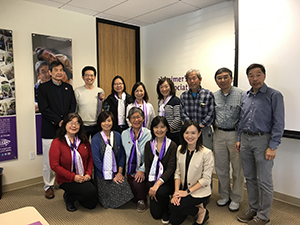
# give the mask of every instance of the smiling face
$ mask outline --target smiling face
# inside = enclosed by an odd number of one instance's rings
[[[153,127],[153,132],[156,137],[162,139],[165,137],[168,130],[168,129],[161,121],[157,126]]]
[[[63,69],[63,66],[62,65],[58,65],[58,66],[52,68],[52,71],[49,71],[50,74],[53,80],[57,83],[61,83],[62,80],[66,75]]]
[[[109,116],[105,121],[101,123],[101,127],[104,132],[110,132],[113,125],[113,122],[111,117]]]
[[[129,120],[131,124],[133,129],[138,130],[141,128],[144,121],[144,118],[140,114],[139,112],[135,112],[135,113],[131,115]]]
[[[159,88],[160,92],[163,96],[165,98],[166,98],[170,95],[171,89],[171,88],[168,82],[166,80],[165,82],[161,84]]]
[[[38,71],[39,71],[37,75],[39,76],[37,77],[41,80],[41,84],[42,83],[49,81],[51,78],[49,72],[49,66],[47,65],[43,65],[39,67]]]
[[[42,54],[42,56],[41,54],[42,58],[50,63],[57,60],[54,54],[50,51],[45,49]]]
[[[116,78],[118,79],[115,79],[114,84],[113,82],[114,91],[119,94],[120,93],[122,93],[124,89],[124,85],[122,80],[120,78]]]
[[[135,91],[134,90],[134,95],[137,101],[139,101],[143,100],[144,95],[145,93],[144,89],[142,85],[140,85],[140,87],[139,85]]]
[[[71,121],[67,122],[65,127],[67,135],[69,136],[73,136],[78,133],[79,129],[80,131],[80,126],[81,124],[79,123],[77,118],[75,116]]]
[[[266,75],[262,72],[261,68],[254,68],[250,70],[249,69],[248,76],[249,84],[252,86],[254,93],[257,93],[262,86],[263,86]]]
[[[221,87],[221,90],[227,92],[227,94],[230,89],[231,89],[231,85],[233,78],[227,73],[229,72],[222,72],[222,73],[217,75],[215,80],[220,89]]]
[[[199,88],[200,88],[200,83],[201,85],[202,78],[199,79],[197,75],[197,72],[195,71],[193,71],[189,73],[186,80],[189,86],[189,87],[192,91],[192,92],[196,93]]]
[[[198,130],[194,125],[190,125],[192,126],[189,126],[183,134],[183,137],[186,142],[187,142],[188,146],[192,146],[191,145],[195,146],[199,137],[200,137],[201,133],[202,132],[198,132]]]
[[[84,76],[82,78],[84,81],[86,85],[93,85],[94,82],[96,77],[94,74],[94,71],[90,70],[86,70],[88,71],[85,71]]]

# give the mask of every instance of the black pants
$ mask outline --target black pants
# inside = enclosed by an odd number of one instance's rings
[[[174,193],[174,180],[172,179],[170,179],[159,187],[156,193],[156,197],[157,201],[154,200],[156,199],[151,199],[150,197],[150,210],[151,214],[154,219],[161,219],[163,216],[163,214],[169,214],[169,210],[170,196],[171,195]]]
[[[188,216],[194,216],[198,213],[199,209],[197,206],[198,205],[202,203],[203,203],[204,207],[206,206],[207,200],[208,200],[210,196],[209,196],[202,198],[195,198],[189,195],[180,199],[180,204],[179,206],[175,206],[171,202],[169,206],[170,210],[170,223],[173,225],[178,225],[182,223],[187,217]]]
[[[130,176],[132,175],[127,175],[127,180],[130,185],[132,192],[134,196],[133,201],[135,202],[139,202],[137,201],[142,200],[146,201],[147,200],[146,198],[148,191],[148,187],[145,179],[144,181],[139,183],[134,180],[134,177]]]
[[[66,201],[70,202],[74,202],[77,201],[84,207],[90,209],[92,209],[96,207],[98,198],[97,197],[97,191],[94,185],[91,181],[86,181],[88,182],[80,183],[75,182],[67,183],[62,183],[59,187],[65,191]]]

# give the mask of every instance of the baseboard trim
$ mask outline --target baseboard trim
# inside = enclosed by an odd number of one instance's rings
[[[7,192],[23,188],[37,184],[42,183],[43,183],[43,177],[41,176],[39,177],[38,177],[22,181],[10,184],[4,185],[3,184],[2,190],[3,192]]]
[[[281,193],[274,191],[274,194],[273,199],[276,200],[292,205],[299,207],[300,207],[300,199],[295,197],[291,196]],[[214,172],[212,176],[214,180],[218,183],[218,178],[216,174]],[[247,193],[246,186],[246,182],[244,185],[245,193]],[[231,180],[231,185],[232,183],[232,178]]]

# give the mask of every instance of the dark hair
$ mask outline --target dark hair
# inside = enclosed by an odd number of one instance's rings
[[[187,149],[187,143],[184,138],[183,136],[188,127],[193,126],[197,127],[198,133],[202,130],[199,125],[196,121],[190,120],[185,122],[181,129],[180,135],[180,139],[181,145],[180,153],[185,154],[185,153]],[[196,143],[196,150],[194,151],[197,151],[203,148],[202,136],[202,132]]]
[[[37,61],[35,65],[35,71],[38,75],[39,74],[39,70],[41,66],[45,66],[45,65],[49,67],[49,65],[48,61],[42,60],[41,61]]]
[[[107,118],[111,117],[112,121],[112,129],[114,125],[114,120],[113,113],[109,111],[102,111],[99,115],[97,121],[97,125],[99,128],[101,132],[102,130],[101,123],[105,121]]]
[[[37,59],[40,60],[44,60],[42,56],[42,55],[44,51],[45,50],[47,50],[45,48],[41,47],[37,47],[35,50],[35,51],[37,55]]]
[[[80,116],[76,113],[69,113],[64,119],[62,124],[60,128],[59,128],[57,132],[57,136],[62,142],[65,138],[66,130],[66,124],[72,120],[72,119],[77,118],[79,125],[80,123],[80,128],[77,134],[78,138],[82,141],[80,142],[87,143],[88,141],[88,140],[84,132],[84,129],[83,122]]]
[[[82,70],[82,78],[84,76],[86,71],[88,70],[92,70],[94,72],[94,76],[96,76],[96,69],[92,66],[85,66]]]
[[[216,81],[216,76],[224,72],[229,74],[229,75],[232,79],[232,71],[229,69],[225,67],[221,67],[223,68],[218,69],[216,72],[214,77]]]
[[[120,79],[122,80],[124,87],[123,92],[126,92],[126,87],[125,82],[123,78],[120,76],[118,75],[114,77],[112,81],[111,87],[112,89],[111,90],[111,94],[114,94],[115,93],[114,88],[114,84],[115,80],[119,78]]]
[[[145,116],[144,113],[142,109],[135,107],[133,107],[129,110],[127,118],[130,120],[130,118],[134,113],[138,112],[143,118],[144,120]]]
[[[168,84],[169,84],[170,88],[170,94],[171,96],[175,96],[176,92],[176,90],[174,84],[171,80],[170,78],[164,77],[160,79],[159,80],[157,84],[156,90],[158,95],[158,99],[162,99],[164,98],[160,91],[160,87],[166,80]]]
[[[266,75],[266,71],[264,66],[260,64],[254,63],[255,64],[251,64],[246,70],[246,74],[248,75],[249,71],[255,68],[260,68],[264,75],[265,73]]]
[[[131,99],[133,103],[136,99],[135,95],[134,94],[134,93],[139,86],[142,86],[144,90],[144,95],[143,100],[144,98],[145,102],[148,102],[149,99],[148,94],[146,90],[145,85],[141,82],[137,82],[137,84],[136,82],[132,88],[131,97]]]
[[[153,119],[151,123],[151,128],[150,128],[152,136],[152,139],[155,139],[156,136],[155,135],[153,129],[155,127],[161,122],[167,127],[167,135],[170,131],[170,128],[169,123],[168,123],[166,118],[162,116],[157,116],[154,118]]]
[[[59,61],[54,61],[52,62],[51,62],[49,66],[49,71],[50,69],[51,73],[53,68],[59,66],[60,64],[63,68],[64,70],[64,65]]]

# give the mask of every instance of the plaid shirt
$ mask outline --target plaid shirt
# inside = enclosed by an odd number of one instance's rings
[[[200,88],[198,89],[196,98],[193,97],[191,89],[181,94],[180,99],[181,101],[180,106],[181,118],[183,122],[190,120],[193,120],[197,122],[201,125],[204,125],[204,127],[207,127],[213,124],[214,118],[214,97],[212,92],[208,90],[203,88],[200,85]]]

